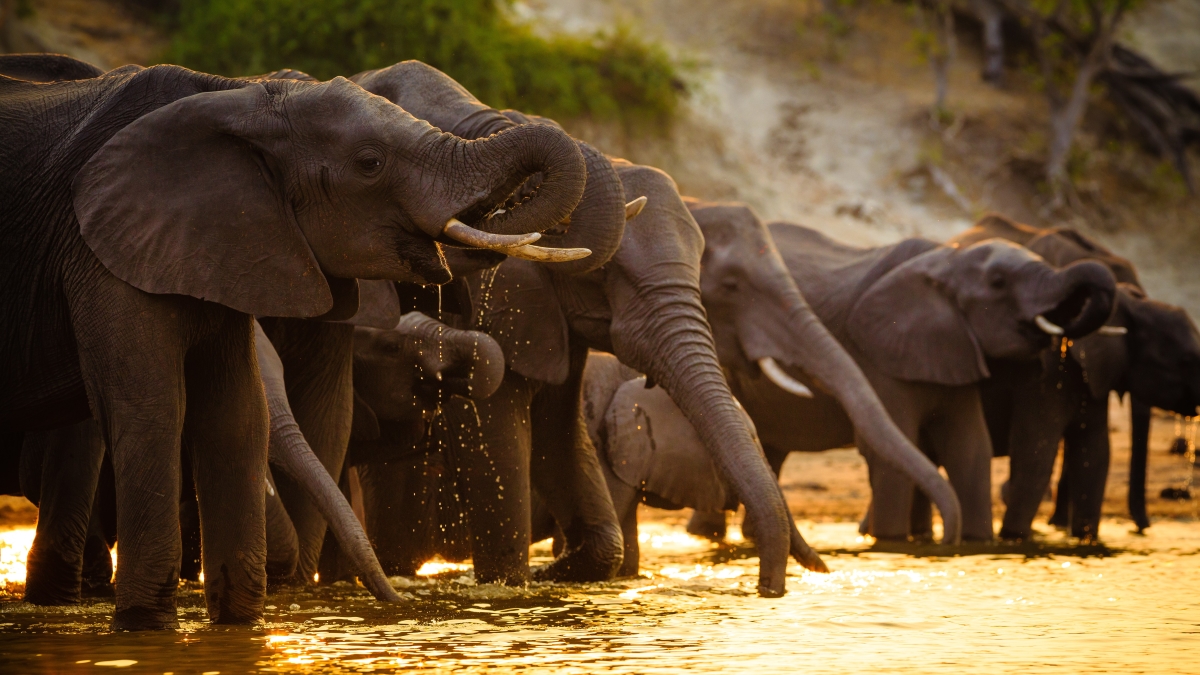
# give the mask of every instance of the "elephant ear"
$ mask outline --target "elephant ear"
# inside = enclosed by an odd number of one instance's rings
[[[402,313],[399,298],[394,283],[386,280],[358,280],[358,297],[357,310],[353,315],[337,322],[380,329],[394,329],[399,321]]]
[[[976,382],[989,376],[984,356],[965,318],[954,302],[924,270],[926,256],[918,256],[892,269],[864,291],[851,310],[846,325],[847,332],[855,347],[883,372],[898,379],[947,385],[963,385]]]
[[[111,273],[145,292],[181,294],[215,302],[249,314],[292,317],[317,317],[334,309],[333,295],[276,182],[281,169],[262,147],[272,128],[285,126],[272,111],[280,106],[261,84],[250,84],[240,89],[191,95],[144,115],[115,134],[82,168],[73,182],[74,206],[84,240]]]
[[[470,291],[477,308],[476,312],[481,318],[478,328],[499,342],[509,368],[518,374],[531,379],[552,384],[563,384],[569,374],[568,326],[549,274],[540,264],[518,259],[509,258],[496,268],[495,273],[485,272],[475,275]]]
[[[606,414],[607,456],[612,471],[622,482],[665,499],[678,506],[704,510],[724,510],[732,493],[692,425],[662,387],[645,388],[646,378],[641,377],[627,382],[617,389]]]

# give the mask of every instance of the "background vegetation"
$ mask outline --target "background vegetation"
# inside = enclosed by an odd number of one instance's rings
[[[562,35],[545,38],[511,19],[504,6],[509,0],[181,0],[167,60],[199,70],[233,76],[256,74],[283,68],[299,69],[321,79],[387,66],[406,59],[419,59],[448,73],[488,105],[561,118],[588,117],[634,125],[666,125],[674,116],[687,88],[676,65],[661,47],[639,40],[623,30],[584,37]]]

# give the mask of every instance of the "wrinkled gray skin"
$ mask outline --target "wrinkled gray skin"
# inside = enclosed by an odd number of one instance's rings
[[[626,194],[649,197],[645,209],[627,223],[621,246],[607,265],[589,274],[566,277],[520,261],[505,261],[495,274],[473,279],[473,298],[482,313],[484,328],[504,347],[509,371],[499,392],[478,409],[485,426],[483,449],[467,449],[490,461],[497,471],[466,472],[461,485],[469,506],[477,579],[484,560],[491,578],[523,581],[530,537],[529,503],[512,497],[528,495],[525,479],[529,475],[565,535],[563,561],[586,533],[599,542],[593,549],[609,551],[610,575],[623,558],[621,535],[602,471],[578,410],[588,348],[613,353],[620,361],[649,376],[675,399],[729,486],[759,522],[760,594],[781,595],[793,528],[782,496],[725,381],[701,301],[700,259],[704,249],[703,237],[670,178],[658,170],[614,160]],[[496,537],[483,536],[477,523],[505,536],[507,557],[497,555]],[[561,513],[562,493],[575,495],[576,511]],[[574,473],[566,473],[553,463],[567,459]]]
[[[102,567],[109,559],[109,546],[117,535],[99,523],[95,511],[113,496],[111,489],[96,497],[97,508],[87,487],[96,485],[105,451],[98,426],[91,420],[57,430],[27,433],[21,459],[22,492],[40,506],[38,529],[28,561],[25,601],[41,605],[78,604],[82,583],[95,582],[95,574],[86,573],[88,567]],[[383,574],[363,530],[340,491],[300,433],[286,395],[282,361],[256,321],[256,347],[270,419],[270,466],[288,476],[332,525],[332,529],[348,557],[351,568],[378,599],[388,601],[399,600]],[[267,573],[273,578],[289,578],[293,573],[299,556],[296,532],[272,482],[266,484]],[[185,540],[182,577],[194,579],[200,570],[199,532],[190,472],[185,471],[182,528]],[[110,562],[104,577],[105,584],[112,571]]]
[[[1063,357],[1057,343],[1038,362],[989,362],[993,377],[981,387],[985,411],[996,454],[1010,456],[1010,479],[1003,492],[1007,506],[1000,536],[1007,539],[1029,538],[1036,512],[1049,483],[1060,440],[1066,453],[1057,492],[1057,509],[1050,523],[1069,527],[1073,536],[1092,541],[1097,535],[1109,465],[1108,391],[1130,392],[1132,423],[1129,505],[1131,516],[1140,530],[1150,525],[1145,508],[1145,476],[1151,405],[1187,416],[1194,415],[1200,402],[1200,334],[1184,310],[1146,298],[1132,263],[1069,228],[1038,229],[991,214],[950,242],[964,245],[993,236],[1021,243],[1053,264],[1062,266],[1083,259],[1104,263],[1121,282],[1114,312],[1106,325],[1127,329],[1124,335],[1094,334],[1074,340]]]
[[[704,234],[705,248],[701,265],[701,297],[711,324],[721,365],[754,380],[763,378],[757,362],[764,357],[806,369],[841,403],[859,430],[860,442],[877,449],[877,455],[892,463],[927,491],[947,515],[947,542],[957,542],[960,516],[957,498],[935,467],[896,427],[858,366],[819,320],[797,288],[763,222],[744,204],[720,204],[687,200],[688,207]],[[625,575],[637,572],[636,494],[653,495],[680,506],[720,509],[730,491],[713,487],[713,471],[694,464],[681,446],[696,447],[694,432],[680,421],[672,402],[657,388],[642,392],[627,384],[620,405],[609,401],[611,385],[600,384],[612,377],[614,368],[595,355],[589,361],[584,394],[590,416],[609,414],[608,429],[637,444],[642,453],[669,452],[670,458],[636,457],[629,447],[614,447],[613,433],[606,434],[610,489],[623,526],[626,549]],[[812,568],[816,562],[797,533],[793,535],[793,555]],[[659,416],[643,425],[639,416],[653,409]],[[640,407],[638,415],[630,414],[634,402]]]
[[[413,576],[420,565],[437,553],[448,559],[463,559],[471,554],[465,531],[456,527],[459,509],[448,508],[455,499],[447,456],[447,429],[433,426],[439,406],[486,400],[500,387],[506,369],[501,347],[485,333],[451,328],[415,312],[406,315],[396,330],[356,329],[354,350],[355,396],[354,427],[347,464],[357,468],[368,532],[385,571],[390,575]]]
[[[95,416],[113,460],[120,545],[114,627],[121,629],[173,628],[180,547],[178,514],[181,444],[190,448],[204,539],[206,601],[213,622],[249,623],[261,619],[265,582],[265,483],[268,418],[253,342],[252,314],[315,318],[337,309],[353,314],[354,277],[440,283],[450,276],[434,240],[450,217],[506,234],[544,229],[568,215],[582,194],[585,168],[575,144],[558,130],[529,124],[472,144],[442,133],[342,78],[327,83],[234,81],[166,65],[148,69],[128,67],[94,79],[40,84],[0,77],[0,246],[5,293],[0,300],[0,430],[9,433],[54,428]],[[547,174],[538,195],[521,207],[485,222],[480,219],[532,173]]]
[[[936,464],[945,467],[962,507],[962,537],[974,540],[991,540],[990,477],[991,447],[980,404],[977,383],[987,376],[986,357],[1033,358],[1050,340],[1034,326],[1033,318],[1041,313],[1065,326],[1071,335],[1096,329],[1110,311],[1114,282],[1105,268],[1089,262],[1058,272],[1027,251],[1005,242],[986,242],[960,251],[915,238],[872,250],[841,245],[808,228],[776,222],[768,228],[792,277],[815,313],[858,364],[899,429]],[[841,404],[826,392],[830,385],[798,367],[787,371],[814,389],[814,399],[798,399],[745,367],[730,369],[731,387],[754,421],[770,462],[778,470],[788,452],[825,450],[855,444],[854,427]],[[879,539],[929,538],[929,502],[914,493],[911,479],[880,459],[878,449],[859,440],[870,467],[874,506],[865,525]],[[910,531],[910,513],[921,513],[924,526]]]

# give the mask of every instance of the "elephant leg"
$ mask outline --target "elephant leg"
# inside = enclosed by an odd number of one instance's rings
[[[865,450],[864,455],[872,458],[869,462],[869,475],[872,491],[872,507],[870,511],[870,522],[869,533],[877,539],[884,541],[908,541],[910,517],[915,486],[903,473],[877,458],[876,453],[864,444],[859,446]]]
[[[353,415],[352,359],[353,353],[353,326],[296,319],[265,319],[260,322],[279,355],[284,367],[287,398],[296,421],[311,449],[336,481],[341,475],[348,446]],[[310,584],[317,573],[327,525],[316,506],[290,477],[279,473],[276,487],[298,535],[299,557],[293,581],[299,584]]]
[[[1087,401],[1078,422],[1069,426],[1064,438],[1064,465],[1071,467],[1069,488],[1071,509],[1070,527],[1072,536],[1088,542],[1097,540],[1110,461],[1110,453],[1107,410],[1107,401],[1092,399]]]
[[[470,530],[476,581],[483,583],[525,584],[529,579],[530,507],[530,457],[531,451],[530,416],[533,388],[531,381],[508,371],[500,388],[486,400],[474,402],[455,401],[447,403],[444,409],[449,427],[460,431],[453,460],[458,472],[456,478],[463,500]]]
[[[1028,539],[1032,532],[1032,524],[1049,485],[1060,442],[1076,397],[1067,389],[1071,382],[1064,383],[1064,389],[1059,389],[1051,377],[1026,383],[1016,390],[1009,436],[1010,473],[1008,494],[1009,498],[1002,523],[1000,538],[1008,540]]]
[[[339,581],[356,582],[357,578],[353,561],[341,547],[332,529],[326,528],[320,554],[318,567],[319,573],[319,584],[329,584]],[[349,478],[349,467],[343,467],[341,478],[338,482],[338,486],[347,503],[353,504]]]
[[[1064,455],[1064,461],[1061,467],[1054,496],[1055,508],[1048,521],[1049,525],[1059,528],[1065,528],[1069,526],[1071,509],[1070,494],[1070,469]]]
[[[268,474],[265,517],[266,521],[267,555],[266,569],[269,587],[291,578],[295,571],[299,555],[298,540],[295,529],[274,485]]]
[[[590,440],[580,406],[583,368],[586,358],[586,349],[574,348],[572,352],[570,376],[562,386],[546,386],[534,397],[531,414],[534,424],[532,438],[534,451],[531,461],[531,479],[565,535],[564,552],[551,563],[536,571],[533,577],[539,580],[572,581],[603,581],[611,578],[620,567],[623,551],[620,528],[597,453]]]
[[[932,524],[933,517],[932,504],[926,495],[918,489],[914,489],[910,519],[910,535],[915,542],[930,543],[934,540]]]
[[[120,542],[116,575],[116,599],[112,625],[115,630],[173,629],[177,627],[175,594],[178,584],[178,567],[181,553],[179,527],[180,442],[184,415],[184,355],[187,349],[190,319],[204,312],[199,301],[143,293],[109,275],[101,274],[67,289],[84,385],[113,466],[116,501],[116,531]]]
[[[199,581],[202,571],[201,534],[199,510],[196,497],[190,456],[184,456],[182,464],[182,480],[180,510],[180,524],[182,551],[180,578],[189,581]]]
[[[78,603],[80,599],[84,555],[104,451],[97,426],[91,419],[77,424],[49,431],[25,434],[25,444],[31,454],[42,456],[43,469],[40,482],[39,509],[36,535],[27,560],[26,601],[38,605],[61,605]]]
[[[84,548],[81,593],[82,597],[113,597],[115,591],[112,580],[114,570],[111,555],[111,550],[104,531],[102,509],[98,499],[94,502],[87,540]]]
[[[388,575],[413,576],[423,563],[433,555],[432,545],[433,533],[437,520],[437,499],[425,470],[426,456],[422,454],[386,462],[372,462],[357,465],[366,519],[366,529],[381,566]]]
[[[930,421],[926,432],[938,463],[945,468],[950,484],[955,490],[961,505],[962,519],[962,539],[977,541],[991,541],[994,535],[992,509],[991,466],[993,451],[977,387],[967,387],[950,398],[942,413]]]
[[[1151,407],[1140,399],[1131,396],[1131,451],[1129,475],[1128,506],[1131,517],[1140,532],[1149,527],[1150,523],[1146,509],[1145,488],[1151,416]]]
[[[725,510],[717,511],[708,511],[694,510],[686,526],[686,531],[692,535],[709,539],[716,542],[723,542],[726,536],[727,526],[726,514]]]
[[[265,507],[268,479],[267,455],[268,425],[265,395],[257,363],[251,317],[239,314],[228,317],[223,329],[191,350],[186,365],[188,403],[183,438],[190,455],[200,518],[205,595],[210,621],[219,624],[252,623],[261,620],[266,591],[266,560],[267,552]],[[124,538],[117,549],[124,552]]]

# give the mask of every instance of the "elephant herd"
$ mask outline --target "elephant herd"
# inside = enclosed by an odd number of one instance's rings
[[[379,600],[399,600],[387,576],[412,574],[431,557],[473,561],[478,582],[593,581],[638,573],[637,505],[695,509],[689,531],[721,537],[727,511],[743,506],[760,561],[759,595],[783,595],[789,556],[815,572],[827,569],[796,528],[776,479],[787,453],[857,446],[867,460],[873,499],[861,528],[880,539],[930,539],[936,505],[946,544],[992,540],[991,456],[1012,457],[1001,538],[1027,538],[1062,440],[1065,456],[1056,519],[1084,539],[1095,538],[1108,468],[1108,391],[1131,392],[1134,412],[1130,508],[1144,528],[1144,473],[1151,406],[1193,416],[1200,401],[1200,335],[1183,310],[1147,298],[1131,264],[1069,228],[1037,229],[993,215],[944,245],[917,238],[878,248],[855,248],[793,223],[763,223],[748,206],[683,198],[667,173],[603,154],[545,118],[489,108],[436,68],[412,61],[323,83],[292,69],[236,80],[169,66],[98,69],[61,55],[0,55],[0,382],[0,492],[25,495],[40,506],[37,533],[27,564],[26,600],[47,605],[78,603],[82,595],[115,594],[114,629],[174,628],[179,579],[202,579],[209,617],[216,624],[260,621],[268,587],[356,577]],[[529,544],[555,536],[554,562],[530,569]],[[115,582],[108,550],[119,540]]]

